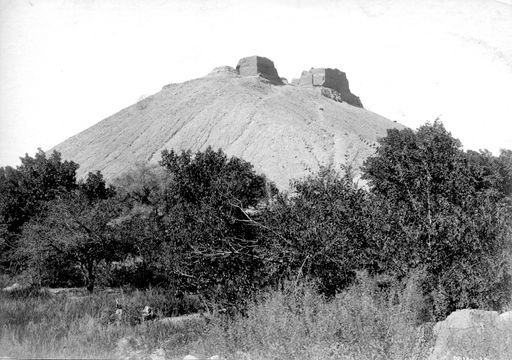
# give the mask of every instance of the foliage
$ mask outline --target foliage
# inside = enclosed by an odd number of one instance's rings
[[[43,202],[54,199],[58,194],[66,192],[76,187],[75,173],[78,168],[77,163],[66,161],[61,161],[61,155],[57,152],[53,152],[48,159],[46,155],[41,149],[33,158],[27,155],[20,160],[22,164],[15,169],[8,167],[0,171],[0,175],[2,190],[0,194],[2,197],[3,208],[2,206],[3,223],[8,224],[8,231],[16,231],[32,216],[36,213]]]
[[[89,202],[93,202],[97,200],[104,200],[115,197],[116,193],[115,187],[111,185],[107,186],[103,176],[99,170],[95,173],[89,172],[88,176],[84,182],[79,183],[79,189],[80,193],[84,195]]]
[[[264,177],[255,174],[251,164],[237,157],[228,158],[222,150],[214,151],[210,146],[203,152],[197,152],[193,157],[190,151],[184,151],[179,154],[173,151],[163,150],[161,164],[174,176],[174,198],[176,202],[184,202],[196,205],[201,202],[215,204],[233,201],[238,206],[244,208],[257,205],[259,201],[265,197],[266,181]],[[276,188],[269,184],[274,192]]]
[[[162,170],[140,167],[115,182],[120,188],[120,194],[128,199],[130,209],[122,220],[122,228],[126,238],[130,238],[136,250],[135,255],[141,258],[139,273],[150,283],[162,285],[181,291],[199,293],[205,298],[222,302],[227,305],[236,305],[244,296],[258,287],[258,282],[263,268],[256,252],[258,241],[254,226],[247,222],[246,208],[256,206],[266,198],[268,189],[275,192],[275,187],[267,183],[264,177],[256,174],[249,163],[234,157],[229,158],[221,150],[217,151],[208,148],[203,152],[198,152],[193,156],[191,152],[163,151],[162,156]]]
[[[183,333],[183,327],[173,326],[157,322],[140,323],[140,314],[145,305],[149,305],[161,310],[160,304],[170,308],[174,305],[179,308],[180,304],[174,303],[165,290],[153,289],[145,291],[123,292],[118,290],[112,293],[102,292],[80,296],[65,294],[54,295],[34,289],[11,293],[0,292],[0,354],[15,358],[117,358],[118,343],[123,339],[135,338],[144,343],[148,349],[154,349],[170,339],[179,337],[183,339],[182,343],[174,342],[176,346],[174,351],[186,354],[191,343],[201,335],[204,329],[190,327],[186,323],[187,337]],[[120,322],[116,322],[116,298],[127,310]]]
[[[339,293],[333,298],[327,298],[319,294],[316,288],[309,283],[286,284],[282,290],[275,290],[263,294],[259,300],[251,303],[246,315],[228,319],[223,322],[214,321],[208,339],[221,348],[220,354],[237,354],[248,353],[251,358],[272,359],[401,359],[426,357],[432,340],[431,324],[418,326],[414,323],[415,311],[408,301],[412,293],[397,288],[397,302],[390,301],[390,292],[379,290],[376,281],[361,273],[352,285]]]
[[[33,293],[22,298],[12,294],[0,293],[0,318],[6,326],[0,327],[0,352],[8,356],[26,358],[35,356],[81,358],[112,358],[119,349],[130,353],[140,349],[139,358],[146,358],[157,349],[163,349],[167,358],[183,358],[187,353],[205,357],[219,355],[225,358],[240,358],[240,352],[249,353],[251,358],[279,359],[307,358],[348,359],[352,358],[395,359],[409,358],[422,351],[432,338],[428,331],[421,332],[405,314],[414,313],[408,308],[407,295],[399,296],[400,302],[391,306],[384,295],[377,289],[372,279],[362,275],[354,285],[330,301],[318,293],[311,284],[288,285],[282,290],[261,293],[257,301],[251,301],[246,316],[227,317],[214,312],[210,315],[208,325],[202,320],[175,324],[157,321],[141,323],[136,317],[145,305],[153,306],[161,316],[161,309],[174,303],[165,290],[154,289],[143,291],[90,294],[82,297]],[[127,312],[119,322],[115,322],[116,298]]]
[[[380,271],[403,277],[412,269],[425,266],[429,276],[425,286],[434,296],[435,314],[440,319],[456,308],[473,307],[500,309],[508,300],[510,285],[509,264],[504,259],[510,250],[510,233],[506,231],[511,212],[506,200],[509,179],[503,161],[487,153],[463,152],[459,141],[453,138],[439,122],[422,126],[416,133],[411,130],[389,130],[387,137],[382,140],[375,156],[368,159],[365,165],[365,175],[378,206],[374,206],[386,227],[382,227],[381,235],[382,241],[379,253]]]
[[[41,215],[35,218],[25,227],[22,238],[22,253],[29,259],[30,267],[35,273],[35,277],[43,284],[50,284],[61,276],[55,276],[55,270],[65,270],[70,269],[82,275],[88,290],[92,291],[95,285],[98,268],[102,263],[108,264],[113,261],[122,259],[126,245],[118,235],[114,221],[120,214],[120,209],[116,201],[112,199],[90,201],[88,195],[78,192],[73,192],[47,203],[45,210]]]
[[[254,228],[248,223],[244,210],[251,206],[255,206],[266,198],[267,183],[264,177],[256,174],[249,163],[236,157],[228,158],[221,150],[215,151],[208,147],[204,152],[197,152],[193,158],[189,151],[178,154],[172,151],[162,153],[162,164],[169,172],[173,179],[168,203],[169,213],[163,220],[163,226],[167,231],[162,244],[162,255],[175,260],[173,264],[167,263],[165,269],[186,283],[190,288],[203,294],[209,298],[221,300],[233,306],[249,292],[257,288],[262,265],[256,252],[258,241]],[[176,262],[176,254],[181,254],[180,259]],[[160,257],[164,264],[165,259]]]
[[[383,290],[421,270],[422,276],[418,281],[425,303],[421,320],[440,319],[459,307],[501,309],[510,299],[512,283],[510,269],[512,246],[512,151],[503,149],[498,157],[486,151],[463,151],[460,143],[439,122],[411,130],[390,130],[364,168],[365,187],[354,184],[350,167],[342,177],[333,167],[321,168],[318,173],[292,183],[292,194],[279,194],[274,185],[256,173],[250,163],[210,148],[198,153],[163,151],[160,167],[141,165],[116,180],[115,187],[106,183],[100,172],[90,173],[86,179],[76,182],[77,164],[61,160],[57,152],[48,157],[41,151],[33,158],[26,156],[19,168],[0,168],[0,248],[3,264],[11,265],[16,258],[40,284],[55,286],[87,286],[91,291],[98,285],[147,287],[162,286],[175,296],[197,295],[203,307],[245,310],[255,292],[270,286],[275,289],[289,281],[296,284],[304,280],[311,281],[322,295],[332,299],[352,285],[361,270],[390,280],[378,284]]]
[[[49,157],[40,149],[33,158],[26,154],[21,160],[21,165],[15,169],[11,167],[0,168],[0,261],[1,265],[8,267],[14,265],[12,255],[16,252],[18,245],[18,239],[23,225],[42,210],[45,202],[55,199],[59,195],[77,188],[75,174],[79,165],[71,161],[62,161],[60,153],[54,151]]]
[[[498,161],[499,171],[501,176],[502,182],[502,192],[507,196],[512,196],[512,150],[502,149],[499,156]]]
[[[332,168],[321,168],[319,173],[293,183],[293,195],[280,197],[263,215],[261,220],[264,225],[263,235],[266,241],[269,272],[278,280],[304,277],[319,281],[319,288],[322,293],[332,295],[349,285],[355,275],[355,270],[368,267],[370,262],[368,250],[372,237],[371,225],[368,221],[370,214],[368,207],[368,194],[353,183],[349,170],[345,176],[341,176]]]

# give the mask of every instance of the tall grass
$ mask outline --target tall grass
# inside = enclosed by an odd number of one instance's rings
[[[165,293],[153,290],[144,292],[138,291],[120,296],[124,306],[124,316],[121,322],[116,321],[115,312],[116,308],[115,297],[110,294],[96,294],[83,297],[55,296],[35,290],[25,290],[12,293],[0,292],[0,356],[21,357],[66,357],[99,358],[116,356],[118,342],[124,338],[132,338],[143,339],[144,347],[148,349],[154,348],[183,330],[175,326],[166,325],[156,322],[147,322],[140,325],[140,311],[146,305],[154,306],[165,303]],[[196,338],[205,331],[201,328],[196,328],[194,334]],[[170,298],[167,303],[172,303]]]
[[[247,315],[216,322],[210,326],[208,334],[204,338],[212,347],[211,352],[217,352],[235,358],[240,351],[251,354],[253,358],[264,359],[423,359],[428,356],[432,343],[432,324],[418,325],[418,318],[421,309],[418,303],[420,297],[412,284],[393,295],[393,291],[381,291],[372,279],[362,275],[356,284],[333,299],[327,299],[317,293],[311,285],[291,286],[282,291],[268,293],[250,307]]]
[[[145,359],[158,348],[169,358],[180,358],[187,354],[202,356],[220,355],[228,359],[425,359],[432,345],[432,324],[420,324],[418,320],[421,313],[422,300],[412,280],[408,285],[383,291],[377,286],[377,282],[362,274],[355,285],[330,300],[318,294],[312,284],[288,285],[283,290],[263,292],[249,306],[246,313],[231,317],[212,314],[208,323],[196,321],[173,324],[155,321],[141,324],[129,317],[130,311],[136,316],[145,304],[165,303],[164,293],[156,291],[123,294],[128,316],[120,323],[114,322],[115,297],[106,294],[92,295],[82,298],[58,297],[36,292],[21,296],[4,294],[0,295],[0,355],[16,357],[55,357],[110,358],[120,356]]]

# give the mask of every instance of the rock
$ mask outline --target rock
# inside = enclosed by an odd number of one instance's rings
[[[220,359],[219,355],[215,355],[208,358],[210,360],[220,360]]]
[[[197,360],[200,359],[192,355],[187,355],[182,359],[185,360]]]
[[[18,283],[15,283],[2,289],[3,291],[8,292],[12,292],[26,289],[29,286],[23,286]]]
[[[322,87],[322,95],[323,95],[339,102],[345,102],[354,106],[363,107],[360,98],[351,93],[346,75],[346,74],[338,69],[324,68],[313,68],[308,71],[303,71],[299,80],[298,81],[298,86],[309,87]]]
[[[157,316],[154,310],[150,306],[146,305],[143,309],[141,313],[142,317],[142,320],[145,321],[153,320],[157,318]]]
[[[208,76],[223,75],[237,75],[237,72],[233,67],[229,66],[221,66],[219,67],[215,67],[208,75]]]
[[[165,360],[165,353],[163,349],[162,348],[158,348],[149,356],[150,360]]]
[[[282,81],[278,74],[273,62],[269,59],[264,57],[256,56],[251,56],[240,59],[236,68],[239,75],[244,76],[260,76],[268,80],[272,83],[278,85],[283,85]]]
[[[195,314],[191,314],[173,317],[165,317],[158,320],[160,323],[177,327],[184,327],[191,324],[206,324],[211,320],[206,315],[198,313],[193,313]]]
[[[498,319],[500,323],[512,322],[512,311],[508,311],[508,312],[503,313],[499,315],[499,319]]]
[[[289,84],[288,80],[284,77],[282,77],[280,78],[283,84],[285,85],[289,85]]]
[[[123,316],[123,310],[121,309],[116,309],[114,316],[117,324],[120,324],[122,320]]]
[[[512,323],[507,320],[502,321],[497,312],[479,310],[466,309],[456,311],[448,316],[445,320],[437,323],[434,328],[434,332],[436,339],[434,348],[428,360],[477,359],[507,359],[512,353]],[[509,315],[504,316],[506,319]]]
[[[56,296],[61,296],[70,298],[71,297],[84,297],[89,295],[89,292],[84,288],[48,288],[49,293]]]

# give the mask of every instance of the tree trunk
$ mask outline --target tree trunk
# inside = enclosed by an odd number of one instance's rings
[[[95,271],[94,262],[91,262],[87,264],[87,272],[86,287],[89,292],[92,293],[94,288],[95,282]]]

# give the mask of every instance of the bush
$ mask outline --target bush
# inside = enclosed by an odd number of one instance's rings
[[[218,344],[218,352],[234,356],[239,351],[245,352],[256,358],[269,359],[292,359],[303,358],[326,359],[386,359],[425,358],[432,343],[432,324],[417,325],[419,315],[418,304],[422,298],[421,292],[416,291],[415,279],[411,279],[405,284],[398,284],[391,289],[380,290],[376,280],[361,273],[356,283],[330,300],[321,295],[309,284],[290,285],[281,291],[273,291],[262,295],[260,299],[249,306],[246,316],[239,316],[232,319],[215,320],[206,338],[210,344]]]

